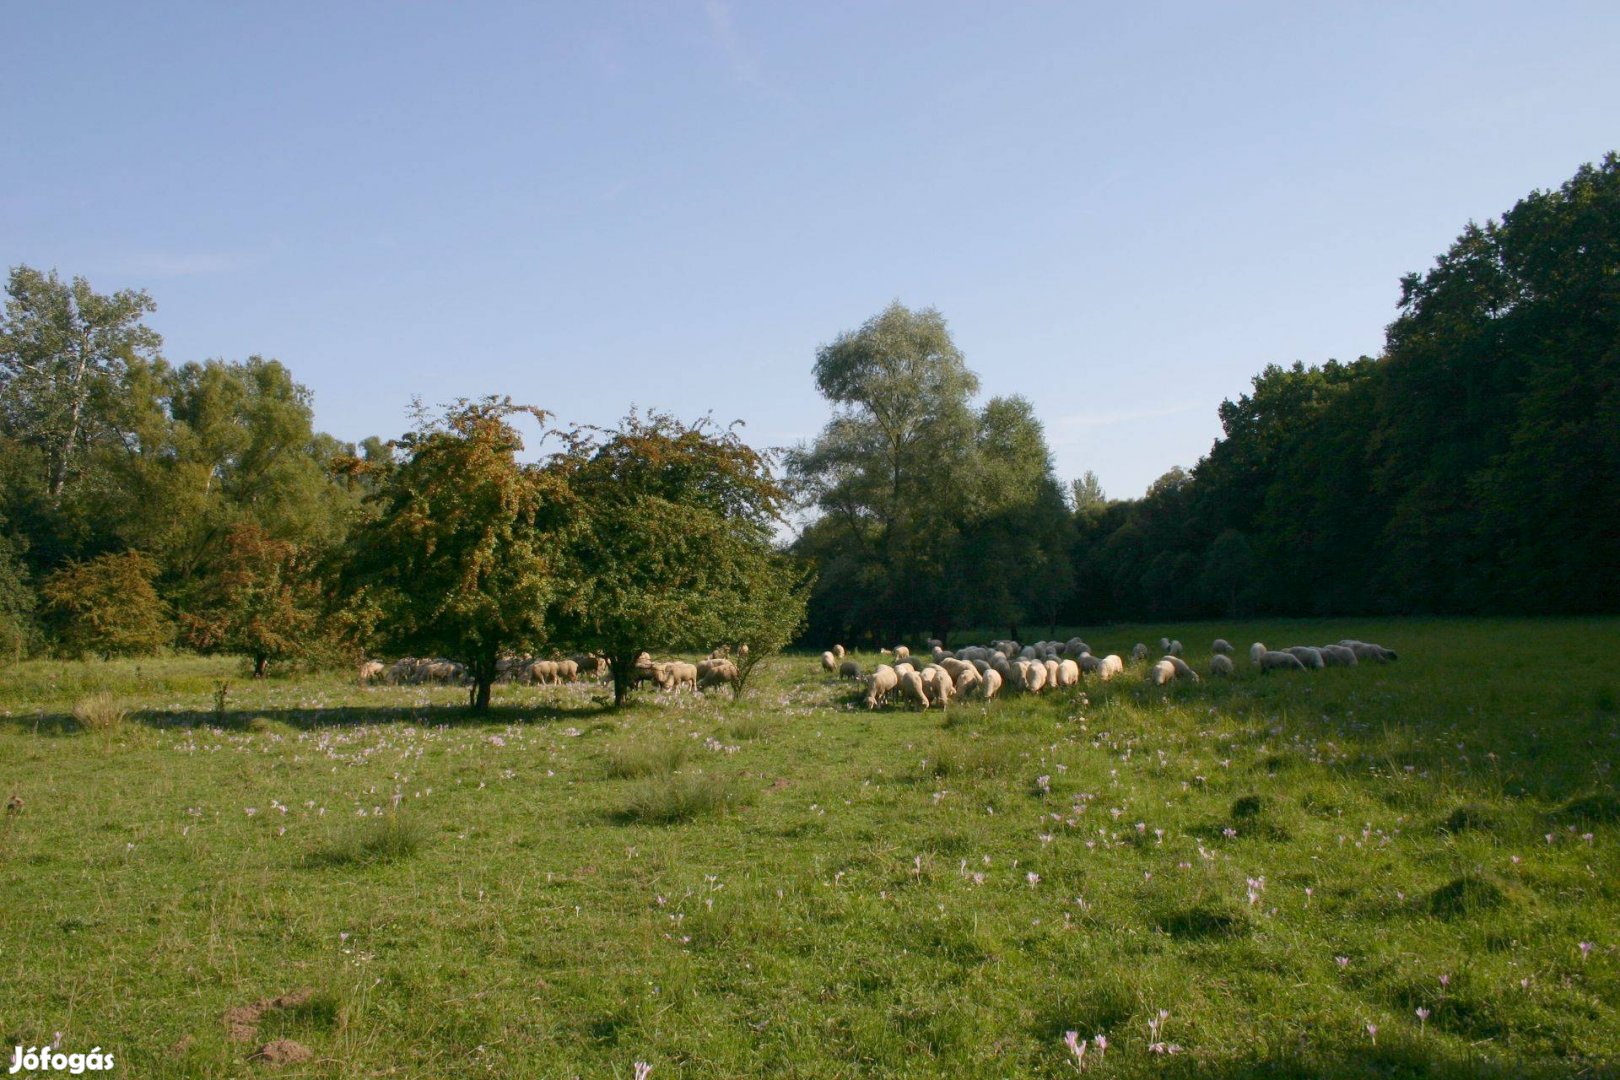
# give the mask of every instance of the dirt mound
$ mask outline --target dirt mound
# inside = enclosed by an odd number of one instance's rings
[[[262,1000],[249,1005],[233,1007],[225,1012],[224,1020],[229,1038],[233,1041],[250,1042],[256,1038],[259,1023],[264,1014],[275,1010],[295,1008],[309,1001],[314,996],[314,989],[304,988],[272,998]],[[267,1044],[276,1047],[280,1043]]]
[[[264,1045],[251,1055],[249,1060],[277,1066],[306,1061],[313,1057],[313,1053],[308,1047],[291,1040],[277,1040]]]

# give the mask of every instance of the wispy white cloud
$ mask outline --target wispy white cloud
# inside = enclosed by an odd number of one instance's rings
[[[713,36],[726,58],[736,78],[745,83],[756,85],[760,84],[760,72],[758,58],[736,27],[730,6],[725,0],[704,0],[703,8]]]

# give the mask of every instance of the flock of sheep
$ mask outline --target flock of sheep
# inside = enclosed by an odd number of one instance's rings
[[[939,640],[928,641],[931,658],[919,669],[906,645],[880,651],[890,659],[865,676],[841,644],[821,655],[822,668],[841,677],[866,681],[865,705],[872,710],[896,696],[923,709],[947,706],[953,698],[994,699],[1004,688],[1032,694],[1078,686],[1086,677],[1107,681],[1125,672],[1127,663],[1117,654],[1095,657],[1088,643],[1077,637],[1064,642],[1044,641],[1023,645],[1009,639],[947,651]],[[1317,670],[1334,666],[1354,667],[1362,662],[1388,663],[1398,658],[1394,651],[1372,643],[1346,639],[1335,644],[1271,650],[1258,641],[1250,647],[1250,661],[1260,672]],[[679,660],[653,661],[645,651],[637,657],[631,679],[637,685],[650,681],[660,691],[702,691],[740,683],[739,667],[723,646],[698,663]],[[509,657],[500,660],[498,681],[532,685],[555,685],[610,676],[609,662],[599,654],[588,653],[561,659]],[[404,658],[388,665],[369,660],[360,667],[361,682],[466,684],[465,665],[445,659]],[[1163,658],[1144,667],[1146,680],[1162,687],[1178,680],[1200,682],[1200,675],[1183,658],[1182,642],[1161,637],[1159,645]],[[1234,675],[1233,646],[1223,638],[1214,640],[1208,674],[1218,677]],[[1144,642],[1131,649],[1131,664],[1147,663],[1151,652]]]
[[[631,678],[636,685],[651,681],[658,689],[671,691],[686,687],[698,690],[739,683],[741,674],[727,647],[720,647],[706,659],[695,664],[677,660],[654,662],[645,651],[638,656]],[[601,680],[611,675],[608,659],[592,652],[561,659],[550,659],[527,656],[502,657],[498,662],[496,682],[526,685],[559,685],[584,679]],[[447,685],[467,685],[469,678],[465,665],[448,659],[407,657],[387,665],[373,659],[360,664],[359,677],[362,683],[383,682],[392,685],[440,684]],[[747,645],[743,645],[740,652],[746,657]]]
[[[1006,639],[947,651],[939,640],[928,641],[932,660],[918,669],[907,646],[881,650],[894,661],[881,664],[865,678],[864,705],[873,710],[895,695],[923,709],[947,706],[954,696],[993,700],[1004,687],[1038,695],[1045,689],[1077,687],[1085,676],[1107,681],[1124,672],[1127,664],[1117,653],[1097,658],[1087,643],[1077,637],[1064,642],[1041,641],[1027,646]],[[1334,666],[1354,666],[1363,661],[1385,663],[1398,659],[1394,651],[1375,644],[1347,639],[1332,645],[1291,647],[1274,651],[1257,642],[1250,649],[1251,662],[1263,673],[1284,670],[1304,671]],[[1201,677],[1182,657],[1182,642],[1162,638],[1159,644],[1163,658],[1144,669],[1146,680],[1162,687],[1176,680],[1199,682]],[[823,669],[844,678],[863,679],[859,665],[838,645],[820,656]],[[1222,638],[1212,643],[1211,676],[1235,675],[1231,644]],[[1132,664],[1148,661],[1148,645],[1138,642],[1131,651]]]

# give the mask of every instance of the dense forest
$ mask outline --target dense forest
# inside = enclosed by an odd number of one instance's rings
[[[785,639],[799,630],[809,588],[807,640],[875,641],[988,626],[1019,634],[1058,623],[1280,613],[1620,612],[1620,161],[1613,153],[1554,191],[1532,193],[1496,221],[1469,226],[1428,272],[1408,275],[1380,357],[1264,368],[1248,393],[1218,407],[1224,434],[1196,465],[1164,474],[1140,500],[1108,500],[1093,475],[1060,482],[1031,403],[1011,394],[977,402],[981,387],[938,312],[893,306],[818,351],[813,376],[834,414],[819,437],[775,461],[714,426],[632,414],[617,430],[554,429],[559,449],[537,465],[518,464],[517,406],[501,398],[459,402],[397,439],[350,445],[314,430],[311,395],[274,359],[169,363],[145,319],[155,305],[144,291],[97,294],[88,282],[20,266],[11,270],[0,337],[0,647],[9,658],[41,651],[109,655],[180,647],[309,661],[415,649],[466,658],[483,687],[499,652],[571,642],[625,657],[642,648]],[[810,517],[788,554],[769,549],[774,522],[794,502]]]

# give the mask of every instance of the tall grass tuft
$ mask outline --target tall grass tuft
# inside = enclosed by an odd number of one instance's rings
[[[73,707],[73,716],[81,730],[103,733],[114,733],[122,728],[129,713],[110,693],[97,693],[79,700]]]
[[[621,823],[672,824],[688,821],[704,815],[719,812],[738,800],[733,783],[729,778],[713,773],[678,773],[661,779],[649,779],[636,788],[625,808],[618,816]]]
[[[667,775],[677,770],[685,760],[690,750],[689,740],[671,739],[660,742],[644,742],[628,741],[610,745],[606,749],[606,771],[609,778],[628,779]]]
[[[398,861],[416,854],[427,838],[427,829],[413,817],[395,810],[357,822],[348,833],[326,848],[316,853],[311,860],[315,865],[366,865]]]

